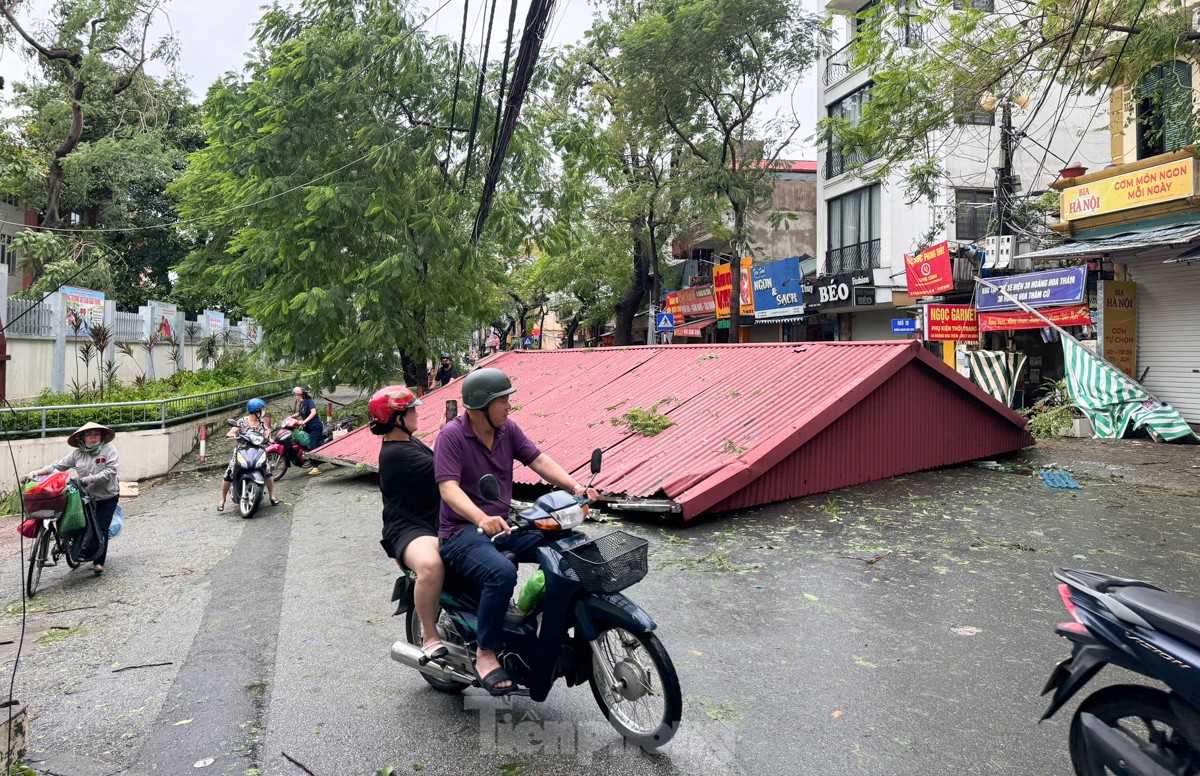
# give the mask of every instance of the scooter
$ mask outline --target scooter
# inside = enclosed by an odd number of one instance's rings
[[[1042,721],[1051,717],[1108,663],[1167,685],[1168,691],[1143,685],[1115,685],[1102,688],[1083,701],[1072,719],[1068,743],[1075,772],[1081,776],[1101,776],[1108,773],[1135,776],[1194,776],[1200,773],[1200,601],[1165,591],[1146,582],[1082,570],[1055,569],[1059,593],[1073,620],[1057,626],[1056,632],[1072,642],[1072,656],[1057,665],[1041,694],[1055,693]]]
[[[544,597],[527,613],[511,605],[505,624],[506,647],[497,654],[501,664],[520,688],[511,692],[544,702],[554,684],[562,679],[568,687],[589,683],[598,706],[612,726],[627,739],[647,749],[662,747],[677,733],[681,717],[682,697],[678,676],[667,651],[655,633],[656,624],[644,610],[620,592],[644,578],[648,570],[648,541],[619,530],[593,537],[577,530],[589,514],[588,500],[555,490],[518,512],[519,502],[510,505],[509,521],[515,531],[540,531],[546,542],[535,549],[545,584]],[[447,654],[431,659],[422,651],[423,633],[413,605],[414,574],[408,572],[397,580],[392,599],[399,602],[397,613],[406,612],[406,640],[393,643],[391,658],[420,672],[429,685],[446,694],[480,686],[475,666],[479,588],[447,568],[436,625]],[[484,475],[479,486],[485,499],[497,501],[500,491],[493,475]],[[591,464],[593,481],[601,466],[601,450],[594,451]]]
[[[293,436],[293,429],[302,427],[300,421],[294,418],[288,417],[283,421],[281,430],[275,437],[275,441],[266,447],[267,462],[271,469],[276,481],[281,480],[291,466],[305,467],[305,448],[296,441]]]
[[[238,433],[235,442],[236,448],[231,488],[231,494],[238,505],[240,515],[244,518],[251,518],[258,509],[263,495],[267,460],[265,448],[266,434],[258,429],[249,429]],[[230,419],[226,422],[231,426],[237,427],[237,421]]]

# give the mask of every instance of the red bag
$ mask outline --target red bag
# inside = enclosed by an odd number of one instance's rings
[[[25,494],[29,496],[40,497],[59,496],[65,493],[70,477],[68,471],[61,471],[53,474],[32,487]]]
[[[31,519],[23,521],[18,529],[19,533],[28,538],[36,538],[38,531],[38,521]]]
[[[26,512],[30,517],[41,519],[57,519],[65,511],[67,500],[66,491],[70,478],[69,472],[63,471],[54,474],[29,488],[23,495]]]

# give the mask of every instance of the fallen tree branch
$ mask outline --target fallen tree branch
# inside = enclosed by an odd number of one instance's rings
[[[114,673],[143,668],[167,666],[174,664],[168,661],[169,662],[162,662],[129,666],[113,669],[112,673]]]
[[[301,769],[310,776],[316,776],[316,774],[305,765],[292,757],[285,752],[281,751],[281,755],[289,761]]]

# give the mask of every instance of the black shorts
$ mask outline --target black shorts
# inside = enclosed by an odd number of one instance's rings
[[[409,544],[415,539],[422,537],[436,537],[437,533],[427,527],[413,523],[401,527],[393,536],[383,538],[380,543],[389,557],[393,558],[403,566],[403,554]]]

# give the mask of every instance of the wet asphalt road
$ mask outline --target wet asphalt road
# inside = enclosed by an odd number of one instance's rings
[[[1054,664],[1069,652],[1051,630],[1065,616],[1050,573],[1055,564],[1078,565],[1147,579],[1200,596],[1200,537],[1193,491],[1082,477],[1083,491],[1051,491],[1029,476],[960,468],[913,475],[680,527],[624,522],[623,528],[652,538],[651,576],[627,593],[651,613],[680,674],[685,700],[682,732],[657,755],[629,749],[603,720],[587,688],[557,687],[545,705],[519,699],[500,707],[477,690],[445,697],[387,657],[390,643],[402,635],[402,621],[389,617],[393,569],[379,547],[378,492],[373,478],[344,471],[283,479],[279,491],[287,504],[251,521],[215,514],[216,474],[189,474],[149,489],[126,505],[129,522],[110,550],[110,570],[99,580],[84,571],[48,569],[30,615],[16,696],[30,707],[30,757],[40,772],[77,776],[109,774],[303,774],[282,751],[320,776],[374,773],[385,766],[437,774],[758,774],[1068,774],[1067,713],[1038,726],[1045,702],[1037,695]],[[18,560],[0,562],[10,604],[0,622],[0,641],[19,632]],[[164,662],[172,664],[121,671],[116,668]],[[11,673],[12,651],[0,655]]]

